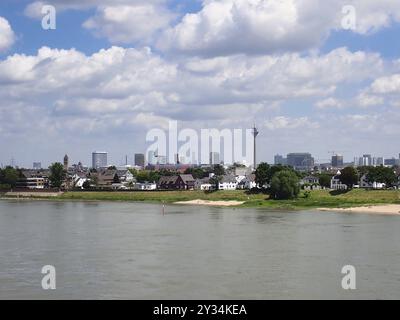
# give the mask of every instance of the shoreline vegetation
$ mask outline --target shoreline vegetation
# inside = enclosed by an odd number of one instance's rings
[[[374,190],[354,189],[350,191],[340,191],[318,190],[307,192],[302,192],[297,199],[289,200],[276,200],[270,199],[268,194],[260,193],[252,193],[243,190],[206,192],[202,191],[155,191],[147,192],[143,191],[127,192],[109,191],[101,192],[92,192],[70,191],[62,193],[31,192],[11,192],[0,194],[0,198],[7,199],[37,199],[57,201],[125,201],[155,203],[190,205],[207,205],[223,207],[227,206],[231,207],[246,208],[260,208],[290,210],[317,209],[328,211],[362,212],[398,214],[400,210],[400,190]]]

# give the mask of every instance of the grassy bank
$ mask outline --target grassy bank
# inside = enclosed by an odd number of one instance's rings
[[[127,201],[157,203],[174,203],[180,201],[186,201],[199,199],[213,201],[226,201],[233,200],[246,202],[241,207],[259,207],[275,209],[300,209],[324,207],[327,208],[343,208],[369,205],[388,204],[400,204],[400,191],[394,190],[387,190],[383,191],[373,190],[364,190],[358,189],[343,193],[323,190],[319,191],[312,191],[306,199],[303,192],[298,199],[292,200],[271,200],[268,195],[262,194],[249,194],[245,191],[220,191],[209,193],[198,191],[147,192],[68,192],[50,200],[56,200],[111,201]]]

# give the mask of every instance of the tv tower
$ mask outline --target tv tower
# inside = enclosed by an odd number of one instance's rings
[[[258,129],[257,129],[255,124],[254,123],[253,131],[252,131],[254,139],[254,170],[256,170],[257,166],[256,149],[256,139],[259,133]]]

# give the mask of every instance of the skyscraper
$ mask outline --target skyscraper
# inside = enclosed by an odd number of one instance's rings
[[[344,166],[344,162],[343,157],[342,155],[333,155],[331,161],[331,163],[332,167],[336,168],[340,168]]]
[[[304,170],[304,171],[312,169],[314,166],[314,159],[310,153],[291,153],[287,155],[287,163],[290,167],[291,166],[297,170]]]
[[[220,154],[217,152],[210,152],[210,165],[213,165],[220,164]]]
[[[135,166],[137,166],[144,167],[145,165],[145,158],[144,154],[135,154],[134,158],[135,160],[134,159]]]
[[[96,168],[95,169],[107,167],[108,162],[107,157],[108,157],[108,153],[106,152],[99,152],[97,151],[92,153],[92,168]]]
[[[156,165],[157,164],[157,160],[156,153],[153,151],[149,151],[148,154],[148,164],[152,165]]]

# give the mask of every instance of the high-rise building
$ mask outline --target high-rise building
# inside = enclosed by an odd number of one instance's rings
[[[274,164],[277,165],[286,165],[287,163],[287,159],[283,157],[284,156],[278,154],[274,156]]]
[[[344,166],[344,160],[342,155],[333,155],[331,161],[331,163],[332,167],[336,168],[340,168]]]
[[[156,165],[157,163],[157,159],[156,152],[154,151],[149,151],[148,154],[148,164],[151,165]]]
[[[362,166],[372,166],[373,164],[372,160],[372,156],[369,154],[364,154],[362,158]]]
[[[311,170],[314,166],[314,159],[310,153],[291,153],[287,155],[287,165],[291,166],[297,170],[304,171]]]
[[[210,165],[215,165],[220,164],[220,154],[217,152],[210,152]]]
[[[92,168],[96,168],[95,169],[107,167],[108,163],[108,153],[106,152],[99,152],[97,151],[92,153]]]
[[[384,164],[387,166],[395,166],[397,161],[395,160],[397,159],[393,158],[391,159],[386,159],[384,160]]]
[[[42,167],[41,162],[34,162],[33,165],[33,169],[38,170],[42,169]]]
[[[145,158],[144,154],[135,154],[134,159],[135,166],[137,166],[144,167],[145,165]]]

